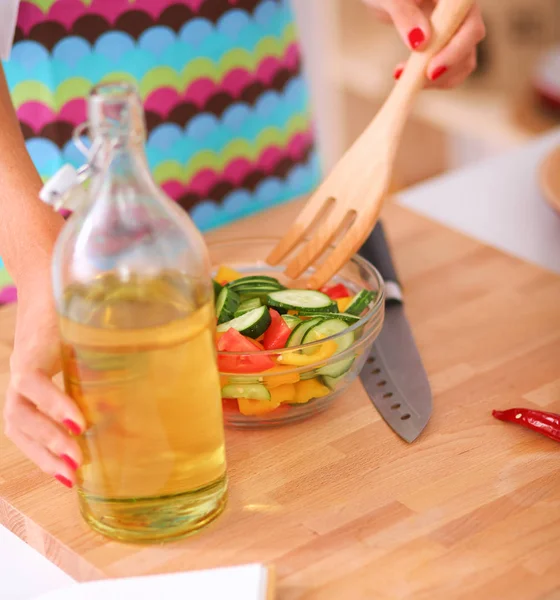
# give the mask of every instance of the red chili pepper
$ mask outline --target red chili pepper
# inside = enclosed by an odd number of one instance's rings
[[[517,423],[527,428],[538,432],[556,441],[560,441],[560,415],[536,410],[521,408],[513,408],[503,411],[493,410],[492,414],[495,418],[506,422]]]

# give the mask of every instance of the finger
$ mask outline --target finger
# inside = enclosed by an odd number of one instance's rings
[[[28,372],[24,374],[14,373],[10,382],[10,388],[17,394],[26,398],[42,412],[51,417],[55,422],[63,424],[72,433],[77,435],[85,430],[85,419],[72,399],[68,396],[44,373],[38,370]]]
[[[426,45],[429,39],[431,32],[430,22],[426,16],[422,11],[415,0],[382,0],[381,7],[388,13],[404,43],[412,50],[422,50]]]
[[[399,80],[403,72],[406,65],[406,62],[400,62],[395,68],[393,74],[394,79]]]
[[[483,40],[486,34],[484,23],[479,8],[475,5],[471,10],[464,22],[450,41],[431,61],[427,71],[429,79],[433,81],[442,76],[442,70],[449,71],[469,59],[479,42]]]
[[[441,89],[450,89],[458,86],[463,83],[474,70],[476,67],[476,55],[473,51],[473,57],[468,59],[454,69],[445,73],[434,81],[429,81],[427,87]]]
[[[75,472],[63,459],[56,457],[52,454],[44,447],[20,432],[18,432],[15,436],[11,438],[20,451],[39,467],[42,471],[54,477],[61,483],[67,487],[72,487],[76,482],[76,476]]]
[[[383,0],[363,0],[364,4],[366,4],[371,10],[375,18],[380,21],[386,23],[391,23],[391,18],[387,12],[380,6],[383,2]]]
[[[19,430],[28,437],[47,449],[55,456],[62,458],[74,471],[82,464],[82,455],[76,440],[50,419],[42,413],[38,412],[36,408],[23,398],[17,398],[13,404],[11,419],[19,425]]]

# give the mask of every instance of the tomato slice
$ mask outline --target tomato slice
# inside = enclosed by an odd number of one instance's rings
[[[268,350],[284,348],[291,333],[291,330],[279,313],[272,309],[268,309],[271,317],[271,323],[266,331],[264,335],[263,343],[264,349]]]
[[[232,373],[255,373],[264,371],[272,368],[275,364],[272,358],[266,355],[255,354],[255,351],[260,349],[258,344],[243,335],[235,329],[231,328],[217,341],[217,348],[219,352],[242,352],[246,351],[252,353],[251,355],[225,356],[218,354],[218,367],[221,372]]]
[[[351,294],[344,284],[340,283],[329,287],[325,286],[319,290],[327,295],[333,300],[346,297],[351,296]]]

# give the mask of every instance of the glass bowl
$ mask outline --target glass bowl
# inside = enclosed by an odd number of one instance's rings
[[[265,355],[270,357],[278,364],[273,369],[260,372],[220,372],[222,389],[227,385],[237,384],[249,389],[252,384],[265,385],[272,399],[265,400],[222,398],[226,426],[241,428],[256,428],[290,423],[308,418],[328,408],[336,397],[347,389],[359,374],[382,327],[384,316],[384,285],[381,274],[366,260],[356,254],[329,284],[343,283],[352,294],[364,289],[376,292],[377,296],[361,319],[338,334],[313,343],[283,349],[249,352],[217,352],[221,365],[234,362],[242,356],[245,364],[253,358]],[[227,266],[244,275],[271,275],[290,288],[305,288],[304,281],[311,271],[305,273],[300,281],[292,281],[284,275],[285,264],[273,268],[264,261],[279,240],[274,238],[243,238],[208,244],[214,277],[220,266]],[[320,361],[321,350],[327,342],[336,340],[350,332],[354,335],[354,342],[345,350]],[[304,356],[306,364],[302,366],[290,366],[285,362],[294,363],[294,354]],[[320,360],[313,360],[315,352]]]

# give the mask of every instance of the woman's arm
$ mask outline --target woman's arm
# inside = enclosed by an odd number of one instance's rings
[[[27,152],[3,73],[0,66],[0,253],[18,288],[18,298],[14,347],[10,361],[10,376],[4,407],[4,428],[7,437],[44,471],[56,477],[62,484],[71,487],[75,481],[75,472],[82,459],[80,448],[69,432],[76,434],[84,430],[85,420],[73,401],[53,383],[52,378],[59,370],[59,349],[58,326],[51,286],[50,268],[52,249],[64,220],[39,200],[38,195],[42,182]]]
[[[63,218],[41,202],[38,196],[42,183],[40,178],[25,147],[24,141],[10,96],[3,70],[0,64],[0,255],[18,287],[24,287],[27,280],[43,274],[50,278],[50,263],[52,250],[58,234],[63,224]]]

